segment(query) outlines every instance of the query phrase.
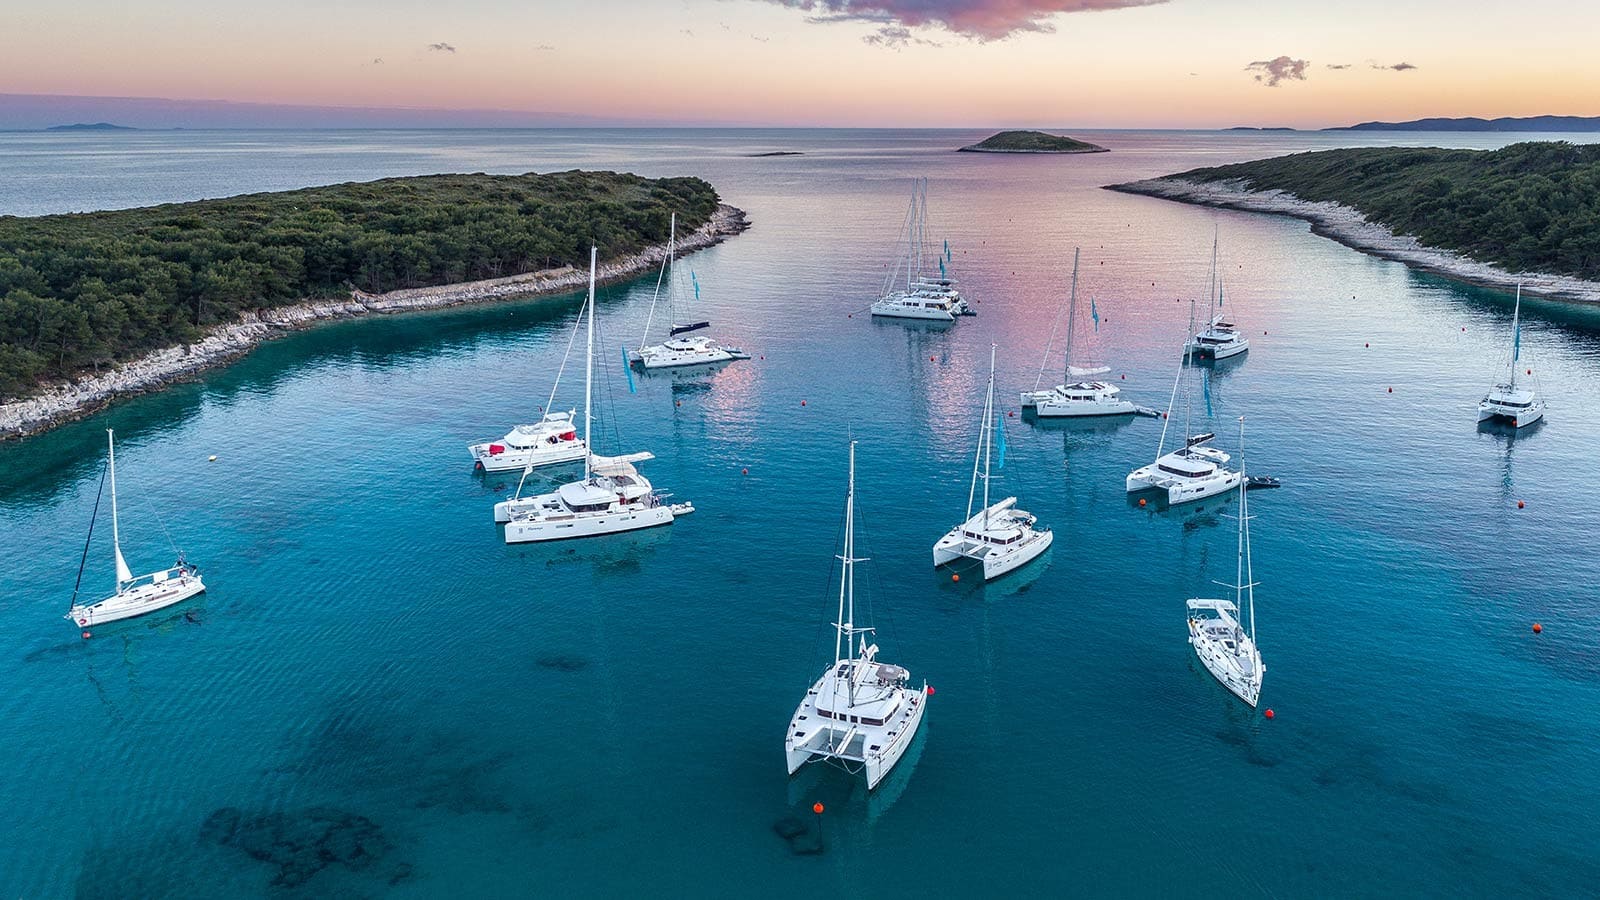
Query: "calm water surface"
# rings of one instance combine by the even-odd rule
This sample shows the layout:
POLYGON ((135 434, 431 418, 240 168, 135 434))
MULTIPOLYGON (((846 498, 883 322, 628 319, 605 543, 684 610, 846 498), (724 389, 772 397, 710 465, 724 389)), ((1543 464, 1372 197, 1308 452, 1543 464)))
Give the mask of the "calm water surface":
MULTIPOLYGON (((464 447, 531 417, 546 398, 579 306, 576 296, 327 326, 267 344, 235 366, 0 451, 0 895, 19 896, 698 894, 870 892, 880 897, 1063 890, 1098 895, 1582 895, 1600 883, 1600 609, 1599 512, 1581 480, 1600 438, 1600 313, 1525 303, 1524 350, 1550 400, 1548 422, 1514 437, 1475 429, 1473 404, 1497 373, 1509 341, 1510 298, 1417 274, 1310 235, 1303 223, 1107 193, 1099 185, 1221 162, 1365 141, 1497 146, 1504 136, 1085 133, 1113 154, 1017 158, 949 153, 976 132, 591 132, 0 134, 0 214, 106 208, 403 174, 596 168, 704 176, 756 223, 746 235, 690 258, 719 334, 757 355, 711 376, 642 378, 630 394, 617 348, 638 342, 653 279, 601 290, 603 451, 653 450, 646 474, 700 510, 669 528, 586 543, 506 547, 489 517, 512 478, 473 476, 464 447), (933 573, 930 545, 963 514, 990 343, 999 344, 1003 406, 1033 384, 1076 246, 1103 322, 1089 345, 1136 402, 1165 407, 1191 298, 1203 295, 1215 229, 1232 313, 1252 339, 1248 356, 1207 369, 1192 412, 1233 451, 1239 415, 1249 419, 1247 466, 1286 481, 1253 507, 1266 722, 1210 681, 1185 642, 1184 600, 1233 575, 1231 501, 1170 510, 1130 505, 1121 478, 1154 456, 1160 421, 1044 425, 1010 417, 1003 489, 1057 531, 1049 561, 987 586, 933 573), (847 439, 859 439, 862 572, 885 655, 938 689, 915 751, 879 793, 821 766, 786 780, 780 743, 787 716, 827 659, 847 439), (138 572, 170 561, 169 533, 205 571, 210 593, 164 615, 101 628, 86 642, 63 620, 101 473, 105 427, 118 429, 125 552, 138 572), (872 321, 863 314, 888 262, 913 175, 929 175, 933 221, 981 315, 943 330, 872 321), (777 834, 824 801, 822 855, 777 834)), ((84 581, 91 593, 111 587, 110 542, 97 528, 84 581)), ((582 382, 567 378, 560 404, 581 405, 582 382)))

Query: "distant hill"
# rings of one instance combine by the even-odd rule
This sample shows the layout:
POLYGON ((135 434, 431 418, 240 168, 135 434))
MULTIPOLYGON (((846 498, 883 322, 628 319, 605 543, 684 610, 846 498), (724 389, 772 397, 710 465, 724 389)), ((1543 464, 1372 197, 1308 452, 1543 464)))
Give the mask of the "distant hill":
POLYGON ((1298 131, 1295 127, 1279 126, 1234 126, 1224 129, 1228 131, 1256 131, 1287 132, 1298 131))
POLYGON ((120 125, 104 122, 96 123, 80 123, 50 126, 44 130, 53 132, 72 131, 126 131, 139 130, 133 127, 120 125))
POLYGON ((1063 136, 1053 135, 1042 132, 1018 130, 1001 132, 976 144, 959 148, 959 151, 1003 153, 1077 153, 1108 152, 1107 148, 1063 136))
POLYGON ((1427 118, 1402 122, 1387 122, 1375 121, 1322 129, 1326 131, 1358 130, 1365 131, 1444 131, 1467 132, 1600 132, 1600 117, 1558 116, 1535 116, 1531 117, 1507 117, 1487 119, 1473 117, 1457 118, 1427 118))

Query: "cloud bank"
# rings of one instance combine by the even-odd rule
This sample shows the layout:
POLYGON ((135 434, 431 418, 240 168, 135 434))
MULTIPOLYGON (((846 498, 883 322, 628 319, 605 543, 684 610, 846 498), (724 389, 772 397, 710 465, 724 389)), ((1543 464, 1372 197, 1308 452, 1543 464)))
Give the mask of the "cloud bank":
POLYGON ((1254 72, 1254 79, 1268 87, 1275 87, 1287 80, 1306 80, 1306 70, 1310 64, 1308 60, 1293 59, 1285 54, 1270 60, 1253 62, 1246 66, 1245 71, 1254 72))
POLYGON ((1418 66, 1405 62, 1398 63, 1385 65, 1386 64, 1370 63, 1371 68, 1381 70, 1390 70, 1400 72, 1418 69, 1418 66))
POLYGON ((427 45, 428 51, 441 51, 453 54, 457 52, 456 48, 451 44, 443 42, 432 43, 427 45))
POLYGON ((904 46, 904 40, 897 43, 890 30, 935 27, 982 41, 1003 39, 1019 32, 1049 32, 1055 29, 1048 19, 1055 14, 1109 10, 1162 4, 1168 0, 766 0, 806 12, 815 22, 860 21, 876 23, 884 27, 868 42, 890 46, 904 46))

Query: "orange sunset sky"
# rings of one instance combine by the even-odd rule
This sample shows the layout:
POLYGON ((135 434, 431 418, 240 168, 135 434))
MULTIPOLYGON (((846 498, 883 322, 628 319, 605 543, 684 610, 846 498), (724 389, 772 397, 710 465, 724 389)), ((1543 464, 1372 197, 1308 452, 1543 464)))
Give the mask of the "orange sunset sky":
POLYGON ((532 111, 671 124, 921 126, 1221 127, 1238 124, 1320 127, 1367 120, 1466 115, 1600 114, 1600 56, 1589 45, 1600 30, 1600 4, 1575 0, 1523 0, 1513 3, 1250 0, 972 0, 649 0, 456 0, 450 3, 300 0, 245 4, 223 0, 77 0, 69 4, 15 3, 0 12, 0 94, 148 97, 302 105, 532 111))

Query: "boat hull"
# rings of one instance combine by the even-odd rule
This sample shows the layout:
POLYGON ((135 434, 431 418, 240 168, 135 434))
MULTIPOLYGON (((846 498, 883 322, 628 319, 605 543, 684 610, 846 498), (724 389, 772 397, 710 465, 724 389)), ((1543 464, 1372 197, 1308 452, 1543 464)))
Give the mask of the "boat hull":
POLYGON ((1544 408, 1542 403, 1535 406, 1520 410, 1514 413, 1486 404, 1479 406, 1478 422, 1490 422, 1506 424, 1514 428, 1523 428, 1542 420, 1544 413, 1544 408))
POLYGON ((873 317, 910 319, 950 323, 955 321, 955 315, 951 312, 939 309, 929 309, 903 306, 892 304, 881 304, 875 303, 870 310, 873 317))
MULTIPOLYGON (((921 691, 911 692, 908 701, 911 705, 909 715, 897 725, 894 736, 880 754, 867 756, 862 762, 862 771, 866 778, 868 790, 873 791, 901 760, 915 739, 926 711, 928 689, 925 683, 921 691)), ((815 758, 827 758, 827 753, 818 753, 837 726, 825 726, 814 732, 808 731, 805 739, 797 741, 794 737, 797 723, 815 721, 815 710, 809 693, 796 710, 785 745, 787 772, 792 776, 805 764, 815 758)))
POLYGON ((507 450, 497 454, 489 453, 489 443, 470 445, 469 450, 475 461, 475 467, 486 472, 501 472, 563 464, 583 460, 588 448, 583 440, 565 442, 550 449, 539 448, 525 451, 507 450))
POLYGON ((68 615, 79 627, 86 628, 144 615, 169 607, 204 592, 206 588, 200 576, 196 574, 167 580, 159 584, 148 584, 85 606, 74 606, 68 615))
POLYGON ((1178 505, 1201 500, 1237 489, 1242 476, 1237 471, 1219 471, 1206 477, 1193 479, 1177 478, 1161 473, 1152 465, 1134 471, 1126 478, 1125 485, 1127 493, 1135 493, 1147 490, 1159 490, 1165 493, 1169 505, 1178 505))
POLYGON ((1190 621, 1190 641, 1199 660, 1213 678, 1235 696, 1253 709, 1257 707, 1265 666, 1260 664, 1256 679, 1239 670, 1233 662, 1214 642, 1207 640, 1198 633, 1195 621, 1190 621))
POLYGON ((571 514, 512 520, 505 525, 505 540, 506 544, 549 541, 599 536, 672 524, 676 516, 693 512, 693 508, 689 503, 647 507, 631 507, 595 514, 571 514))
POLYGON ((1105 402, 1078 402, 1054 400, 1047 400, 1034 403, 1034 414, 1042 418, 1085 417, 1132 415, 1137 412, 1137 406, 1130 401, 1116 400, 1105 402))
POLYGON ((1239 342, 1225 345, 1216 345, 1204 344, 1196 342, 1189 345, 1188 350, 1193 357, 1220 360, 1240 355, 1248 351, 1249 345, 1246 339, 1239 342))
MULTIPOLYGON (((1004 552, 990 552, 981 557, 985 581, 992 580, 1020 568, 1035 559, 1053 544, 1053 532, 1048 530, 1033 532, 1022 540, 1006 548, 1004 552)), ((963 550, 972 546, 973 542, 963 537, 959 525, 933 547, 933 559, 935 568, 973 557, 963 550)))

